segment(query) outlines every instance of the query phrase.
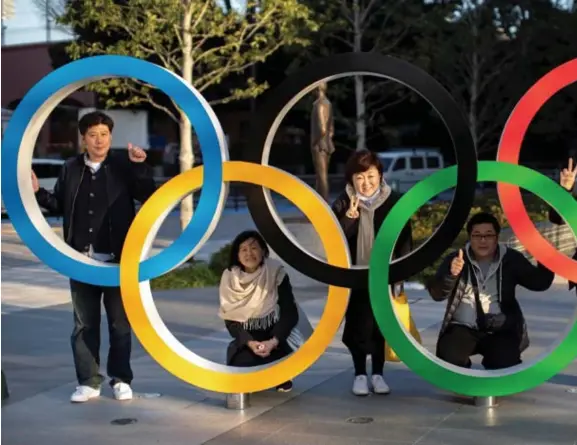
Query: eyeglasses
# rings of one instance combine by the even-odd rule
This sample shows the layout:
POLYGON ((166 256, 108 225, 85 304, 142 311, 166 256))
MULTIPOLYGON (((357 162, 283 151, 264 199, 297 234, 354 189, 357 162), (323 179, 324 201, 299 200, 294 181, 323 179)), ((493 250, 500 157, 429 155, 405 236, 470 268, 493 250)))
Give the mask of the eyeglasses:
POLYGON ((474 234, 470 237, 473 239, 477 241, 486 239, 487 240, 491 240, 495 239, 497 235, 495 234, 483 234, 485 235, 478 234, 474 234))

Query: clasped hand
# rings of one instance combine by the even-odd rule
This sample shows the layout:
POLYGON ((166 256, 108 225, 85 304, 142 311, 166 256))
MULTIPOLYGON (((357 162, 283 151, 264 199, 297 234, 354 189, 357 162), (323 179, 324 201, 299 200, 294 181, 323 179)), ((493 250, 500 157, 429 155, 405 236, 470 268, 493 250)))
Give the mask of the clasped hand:
POLYGON ((279 343, 277 339, 273 337, 272 339, 263 342, 253 341, 248 342, 248 345, 255 355, 262 357, 268 357, 272 351, 277 347, 279 343))

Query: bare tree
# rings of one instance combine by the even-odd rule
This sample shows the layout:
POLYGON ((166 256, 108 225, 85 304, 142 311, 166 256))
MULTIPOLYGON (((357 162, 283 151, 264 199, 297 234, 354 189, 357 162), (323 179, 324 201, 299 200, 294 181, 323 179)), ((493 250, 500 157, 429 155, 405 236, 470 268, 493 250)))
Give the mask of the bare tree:
MULTIPOLYGON (((406 0, 329 0, 322 3, 319 21, 322 25, 319 32, 323 36, 319 39, 325 46, 332 46, 331 41, 346 51, 361 52, 376 52, 382 54, 400 53, 409 58, 413 52, 406 47, 400 49, 409 35, 426 24, 426 16, 422 2, 406 0)), ((356 134, 356 149, 361 150, 367 147, 367 127, 373 127, 386 134, 387 130, 380 118, 385 110, 402 102, 408 98, 412 92, 393 81, 355 75, 354 80, 355 110, 355 118, 352 126, 356 134)), ((340 123, 351 124, 349 120, 338 119, 340 123)), ((340 95, 337 90, 333 95, 340 95)))
POLYGON ((439 44, 434 50, 434 74, 448 89, 466 113, 472 135, 479 154, 495 149, 495 136, 509 114, 516 98, 510 87, 515 78, 513 74, 518 58, 516 42, 508 30, 500 27, 498 11, 491 5, 481 0, 466 0, 457 9, 449 25, 451 36, 438 39, 439 44))

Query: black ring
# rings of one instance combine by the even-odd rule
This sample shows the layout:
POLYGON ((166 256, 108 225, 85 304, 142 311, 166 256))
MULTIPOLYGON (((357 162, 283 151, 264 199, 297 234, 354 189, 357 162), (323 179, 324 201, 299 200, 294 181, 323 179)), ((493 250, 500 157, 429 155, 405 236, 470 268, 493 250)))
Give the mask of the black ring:
MULTIPOLYGON (((410 254, 391 263, 390 278, 391 282, 403 281, 417 274, 439 258, 458 236, 468 217, 474 201, 477 178, 477 151, 465 117, 448 91, 430 75, 416 66, 400 59, 373 53, 346 53, 322 59, 301 69, 289 77, 267 95, 267 100, 257 112, 251 126, 253 135, 243 154, 243 160, 256 163, 263 163, 265 144, 278 116, 293 98, 311 85, 332 77, 359 74, 379 75, 395 80, 409 87, 426 99, 438 113, 449 131, 456 154, 458 173, 458 181, 450 208, 442 223, 428 241, 410 254)), ((332 266, 307 254, 293 243, 282 231, 267 204, 265 188, 248 184, 245 190, 249 211, 257 228, 277 254, 298 271, 320 282, 346 288, 368 288, 368 268, 348 269, 332 266)))

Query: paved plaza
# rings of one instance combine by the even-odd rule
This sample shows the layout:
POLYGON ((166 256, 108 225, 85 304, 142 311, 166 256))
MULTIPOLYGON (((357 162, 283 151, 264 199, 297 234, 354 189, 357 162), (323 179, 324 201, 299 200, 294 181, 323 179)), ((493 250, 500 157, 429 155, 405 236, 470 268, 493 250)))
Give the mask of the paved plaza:
MULTIPOLYGON (((296 379, 294 391, 286 395, 268 391, 250 396, 251 406, 243 412, 226 409, 224 395, 200 390, 177 379, 162 368, 146 353, 135 338, 134 365, 136 398, 129 402, 116 402, 106 387, 100 399, 79 405, 70 404, 69 397, 75 386, 69 339, 72 327, 72 318, 67 279, 44 266, 21 243, 8 222, 2 224, 2 368, 6 375, 11 397, 2 406, 2 442, 11 445, 82 443, 88 445, 155 443, 166 445, 323 444, 390 444, 449 445, 498 443, 504 445, 577 445, 577 361, 547 383, 524 393, 498 399, 499 406, 493 410, 474 406, 471 399, 436 388, 402 364, 386 363, 385 376, 392 389, 390 396, 354 397, 351 392, 352 363, 337 334, 328 350, 313 366, 296 379)), ((159 312, 167 326, 179 341, 199 355, 223 364, 229 338, 217 316, 217 289, 190 289, 154 293, 159 312)), ((566 282, 560 278, 548 292, 534 293, 519 289, 519 297, 526 315, 532 344, 523 357, 527 361, 538 356, 560 337, 574 317, 577 304, 575 293, 567 290, 566 282)), ((424 291, 416 288, 408 291, 412 312, 426 348, 432 351, 445 305, 431 301, 424 291)), ((327 287, 289 269, 298 302, 313 326, 319 321, 325 303, 327 287)), ((254 227, 247 214, 225 216, 199 257, 206 258, 241 230, 254 227)), ((323 256, 308 225, 290 224, 290 228, 303 246, 323 256)), ((161 229, 156 245, 158 249, 170 243, 179 221, 170 218, 161 229)), ((106 326, 103 322, 102 337, 102 356, 105 364, 107 339, 106 326)))

